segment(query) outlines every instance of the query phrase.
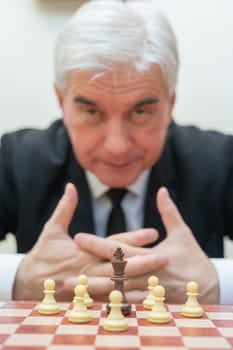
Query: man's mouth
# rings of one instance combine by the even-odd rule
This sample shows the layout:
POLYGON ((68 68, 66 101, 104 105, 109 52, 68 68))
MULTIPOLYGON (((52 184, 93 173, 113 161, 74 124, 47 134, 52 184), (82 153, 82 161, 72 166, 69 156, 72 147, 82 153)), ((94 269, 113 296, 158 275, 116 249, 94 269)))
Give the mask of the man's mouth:
POLYGON ((106 165, 110 167, 120 169, 124 168, 128 166, 132 163, 132 161, 120 162, 110 162, 108 161, 104 163, 106 164, 106 165))

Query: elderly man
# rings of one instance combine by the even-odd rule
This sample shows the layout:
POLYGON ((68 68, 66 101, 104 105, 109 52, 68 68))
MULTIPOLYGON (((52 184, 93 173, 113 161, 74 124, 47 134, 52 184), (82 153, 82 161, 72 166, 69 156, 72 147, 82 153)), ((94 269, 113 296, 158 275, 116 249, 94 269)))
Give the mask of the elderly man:
POLYGON ((40 297, 44 279, 50 277, 56 280, 58 299, 69 299, 78 274, 84 273, 88 275, 90 292, 95 299, 105 300, 113 286, 110 280, 112 273, 109 262, 116 247, 121 246, 128 261, 126 272, 129 278, 124 287, 130 301, 139 302, 145 297, 148 276, 156 274, 167 290, 167 301, 172 302, 182 302, 185 298, 185 285, 188 280, 196 280, 200 286, 200 301, 206 303, 232 302, 225 293, 229 289, 222 271, 227 274, 233 263, 223 258, 223 238, 225 234, 233 238, 232 218, 233 206, 232 166, 233 162, 233 137, 213 132, 204 132, 194 127, 181 127, 175 124, 172 114, 175 98, 175 91, 179 64, 175 37, 166 18, 156 10, 153 4, 145 1, 94 0, 82 6, 66 25, 58 38, 55 55, 55 88, 63 118, 55 122, 47 130, 22 130, 3 136, 0 153, 0 239, 8 232, 13 232, 17 238, 18 254, 1 257, 6 281, 2 289, 2 298, 33 299, 40 297))

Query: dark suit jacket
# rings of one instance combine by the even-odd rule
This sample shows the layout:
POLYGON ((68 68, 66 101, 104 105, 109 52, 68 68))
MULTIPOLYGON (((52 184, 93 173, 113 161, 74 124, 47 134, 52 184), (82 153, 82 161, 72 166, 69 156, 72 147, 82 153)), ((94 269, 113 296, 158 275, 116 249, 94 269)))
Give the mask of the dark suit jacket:
MULTIPOLYGON (((62 120, 58 120, 45 130, 26 129, 7 134, 2 137, 0 153, 0 239, 3 239, 6 233, 13 232, 16 236, 19 252, 26 252, 35 244, 44 224, 51 215, 64 190, 65 184, 70 181, 74 183, 78 189, 80 201, 70 227, 71 236, 78 232, 95 233, 93 221, 91 199, 84 171, 75 159, 62 120)), ((210 257, 221 257, 223 253, 223 236, 227 235, 233 238, 233 137, 214 132, 205 132, 191 126, 187 127, 177 126, 174 122, 169 129, 164 151, 159 161, 153 166, 149 181, 147 193, 144 227, 155 227, 160 231, 160 241, 165 237, 165 231, 155 205, 155 196, 159 187, 163 185, 167 187, 171 196, 177 205, 184 219, 189 226, 201 246, 210 257)))

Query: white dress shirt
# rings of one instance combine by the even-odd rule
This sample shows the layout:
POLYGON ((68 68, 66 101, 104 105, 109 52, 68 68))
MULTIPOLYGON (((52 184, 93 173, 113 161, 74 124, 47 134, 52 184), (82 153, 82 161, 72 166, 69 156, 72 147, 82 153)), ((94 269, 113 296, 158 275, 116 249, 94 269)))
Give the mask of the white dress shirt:
MULTIPOLYGON (((149 175, 149 170, 143 172, 136 182, 128 187, 128 191, 122 201, 122 209, 128 215, 125 215, 127 231, 131 231, 139 229, 142 227, 144 215, 145 190, 149 175)), ((105 234, 105 230, 111 207, 111 201, 105 194, 109 188, 101 183, 100 182, 93 173, 87 172, 87 178, 93 198, 93 213, 96 230, 96 234, 103 237, 105 234)), ((24 256, 23 254, 0 254, 0 300, 10 300, 12 296, 13 284, 18 267, 24 256)), ((220 304, 233 304, 233 280, 232 276, 233 266, 233 259, 211 259, 214 265, 218 275, 220 286, 220 304)))

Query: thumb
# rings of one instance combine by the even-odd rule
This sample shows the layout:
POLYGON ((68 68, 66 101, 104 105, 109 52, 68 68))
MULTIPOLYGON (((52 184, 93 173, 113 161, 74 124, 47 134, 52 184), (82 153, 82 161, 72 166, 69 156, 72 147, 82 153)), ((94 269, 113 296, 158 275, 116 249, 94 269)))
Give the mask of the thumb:
POLYGON ((48 219, 47 225, 59 225, 62 229, 63 231, 67 232, 74 213, 78 203, 78 195, 77 191, 75 187, 72 183, 68 183, 65 188, 64 194, 63 195, 59 201, 52 215, 49 220, 48 219))
POLYGON ((168 234, 172 231, 176 230, 183 229, 186 225, 176 206, 170 197, 168 191, 165 187, 161 187, 158 192, 157 195, 157 207, 162 219, 164 225, 168 234))

